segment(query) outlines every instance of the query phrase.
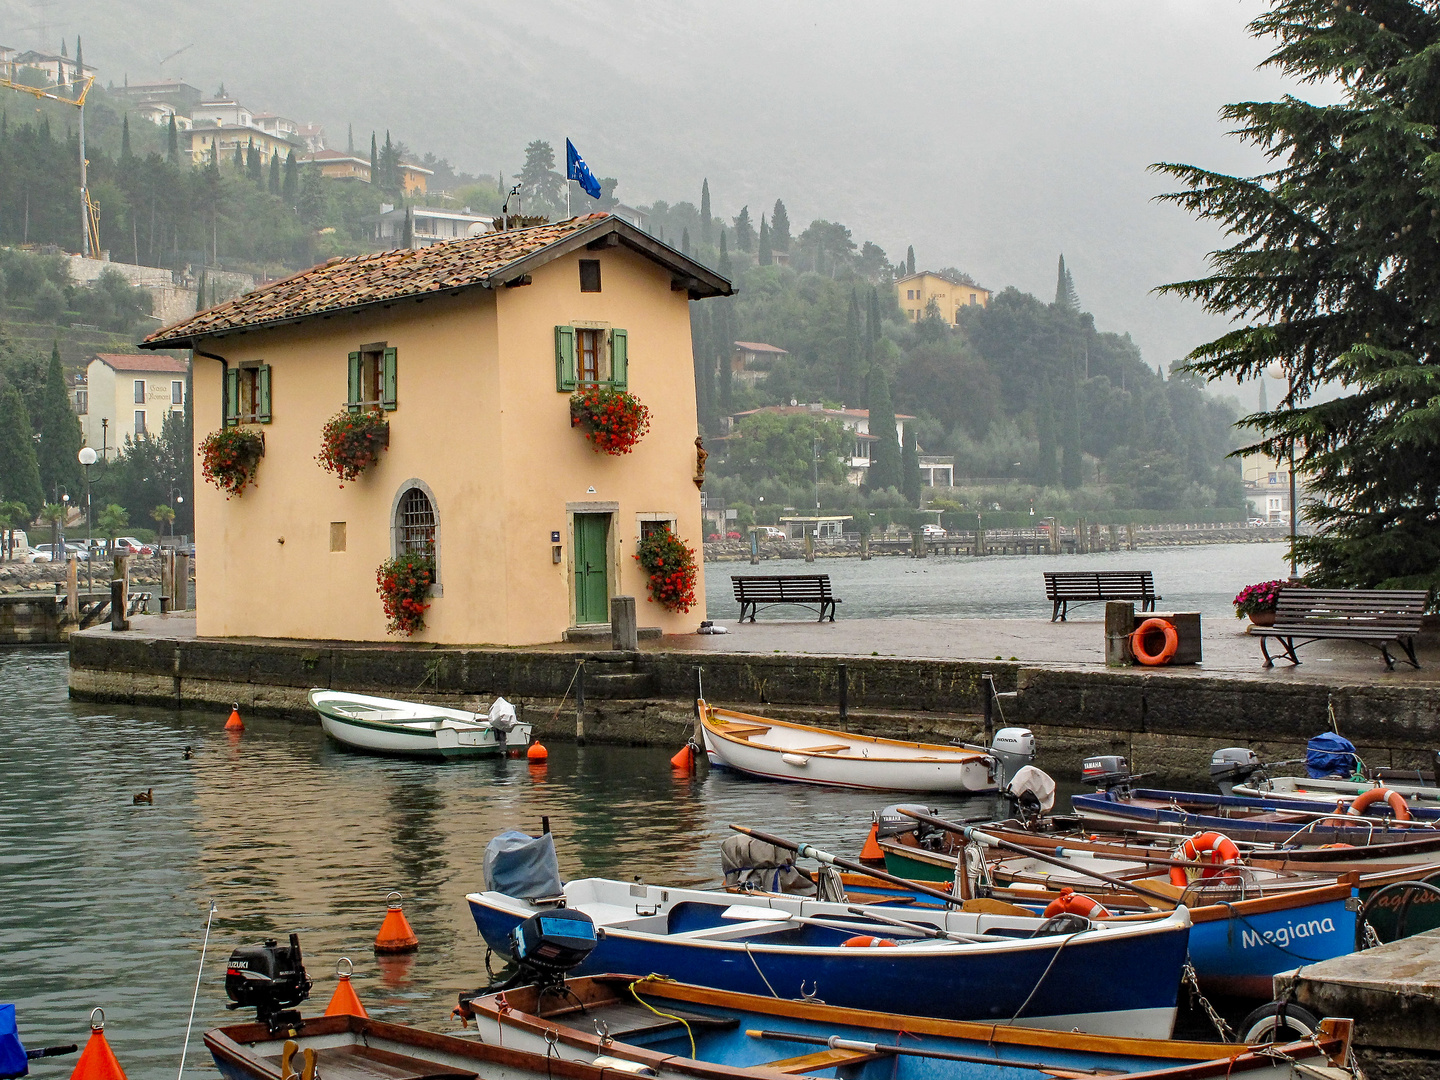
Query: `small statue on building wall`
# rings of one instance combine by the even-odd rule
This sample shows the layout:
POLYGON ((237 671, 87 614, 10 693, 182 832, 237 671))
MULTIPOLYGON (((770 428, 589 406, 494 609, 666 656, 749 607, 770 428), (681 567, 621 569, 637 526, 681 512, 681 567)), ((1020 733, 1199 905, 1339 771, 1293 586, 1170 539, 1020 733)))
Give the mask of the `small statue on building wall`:
POLYGON ((709 455, 703 445, 703 437, 697 435, 695 440, 696 454, 696 474, 693 478, 698 489, 703 486, 706 468, 705 464, 709 455))

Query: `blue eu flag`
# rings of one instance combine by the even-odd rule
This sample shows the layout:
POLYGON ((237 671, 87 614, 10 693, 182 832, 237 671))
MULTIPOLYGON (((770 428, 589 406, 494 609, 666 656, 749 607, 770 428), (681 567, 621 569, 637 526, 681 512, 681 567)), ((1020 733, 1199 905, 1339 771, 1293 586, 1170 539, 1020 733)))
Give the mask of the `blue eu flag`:
POLYGON ((567 138, 566 143, 567 165, 567 180, 575 180, 589 196, 596 199, 601 198, 601 187, 599 182, 594 178, 585 162, 581 157, 571 141, 567 138))

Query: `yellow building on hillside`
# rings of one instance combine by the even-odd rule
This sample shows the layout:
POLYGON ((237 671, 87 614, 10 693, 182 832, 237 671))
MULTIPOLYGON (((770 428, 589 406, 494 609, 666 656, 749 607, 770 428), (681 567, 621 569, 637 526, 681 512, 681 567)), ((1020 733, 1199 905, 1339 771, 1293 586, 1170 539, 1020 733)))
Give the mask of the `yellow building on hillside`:
POLYGON ((956 283, 934 272, 922 271, 899 279, 895 284, 897 300, 906 317, 912 321, 918 321, 923 318, 931 300, 936 301, 941 317, 951 324, 958 324, 960 308, 970 306, 986 307, 992 294, 989 290, 974 284, 956 283))
POLYGON ((564 222, 340 259, 271 284, 153 334, 144 348, 192 348, 195 438, 232 426, 264 435, 254 486, 231 499, 205 481, 196 482, 196 510, 201 635, 381 641, 388 638, 375 576, 382 562, 405 551, 433 552, 437 580, 418 640, 450 644, 525 645, 560 640, 568 630, 607 622, 610 596, 635 595, 641 623, 675 633, 693 632, 704 617, 702 577, 698 605, 681 614, 648 601, 648 577, 632 556, 642 535, 666 527, 698 552, 702 541, 689 301, 733 292, 726 280, 615 216, 598 214, 564 222), (650 409, 650 429, 628 455, 600 453, 571 421, 572 391, 595 384, 629 391, 650 409), (376 411, 388 420, 388 447, 359 479, 342 484, 315 461, 325 423, 345 412, 376 411))
POLYGON ((183 413, 190 362, 170 355, 96 353, 88 364, 83 384, 76 385, 74 404, 81 423, 84 441, 109 461, 124 450, 126 441, 143 435, 160 436, 166 418, 172 413, 183 413))

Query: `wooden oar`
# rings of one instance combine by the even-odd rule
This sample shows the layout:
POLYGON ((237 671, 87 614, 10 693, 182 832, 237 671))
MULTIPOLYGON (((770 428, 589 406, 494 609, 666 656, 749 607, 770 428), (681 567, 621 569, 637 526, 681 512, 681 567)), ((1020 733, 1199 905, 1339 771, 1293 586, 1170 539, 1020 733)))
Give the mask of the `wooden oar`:
POLYGON ((1175 899, 1116 877, 1049 855, 1037 850, 993 836, 974 827, 961 825, 917 811, 900 807, 899 812, 937 828, 954 833, 989 846, 1001 848, 1045 862, 1106 883, 1120 889, 1147 898, 1171 910, 1179 905, 1175 899))
POLYGON ((778 1040, 865 1053, 914 1057, 990 1065, 1030 1070, 1053 1072, 1060 1076, 1075 1075, 1113 1075, 1116 1070, 1098 1069, 1005 1059, 994 1056, 967 1055, 950 1051, 928 1050, 844 1038, 837 1036, 830 1037, 762 1029, 746 1029, 746 1036, 753 1038, 778 1040))

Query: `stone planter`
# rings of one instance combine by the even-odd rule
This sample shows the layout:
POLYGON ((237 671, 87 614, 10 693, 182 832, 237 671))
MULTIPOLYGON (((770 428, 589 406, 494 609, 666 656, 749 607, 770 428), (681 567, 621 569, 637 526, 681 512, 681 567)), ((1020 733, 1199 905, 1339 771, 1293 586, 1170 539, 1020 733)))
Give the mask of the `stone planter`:
POLYGON ((1248 616, 1252 625, 1263 627, 1270 627, 1274 625, 1276 616, 1274 611, 1266 612, 1252 612, 1248 616))

